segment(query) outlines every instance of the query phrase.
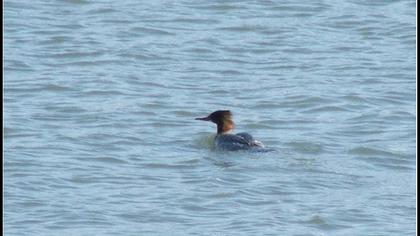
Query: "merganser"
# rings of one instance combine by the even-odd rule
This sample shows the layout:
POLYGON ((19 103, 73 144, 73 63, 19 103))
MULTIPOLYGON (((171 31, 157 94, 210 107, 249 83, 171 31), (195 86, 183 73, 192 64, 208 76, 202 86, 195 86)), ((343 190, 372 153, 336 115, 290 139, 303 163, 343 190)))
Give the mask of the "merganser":
POLYGON ((233 151, 239 150, 262 149, 265 147, 260 141, 256 140, 249 134, 244 132, 235 134, 228 134, 234 127, 234 123, 232 119, 232 113, 228 110, 219 110, 212 113, 206 117, 200 118, 195 118, 195 120, 211 121, 217 125, 217 134, 215 137, 215 145, 216 149, 222 150, 233 151))

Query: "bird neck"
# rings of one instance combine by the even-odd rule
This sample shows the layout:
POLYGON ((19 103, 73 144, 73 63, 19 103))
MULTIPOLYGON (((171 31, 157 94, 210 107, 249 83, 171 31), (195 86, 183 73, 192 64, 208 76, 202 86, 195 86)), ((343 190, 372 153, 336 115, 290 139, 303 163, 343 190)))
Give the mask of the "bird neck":
POLYGON ((221 122, 217 123, 217 134, 222 134, 227 133, 233 129, 234 128, 234 124, 232 120, 222 120, 221 122))

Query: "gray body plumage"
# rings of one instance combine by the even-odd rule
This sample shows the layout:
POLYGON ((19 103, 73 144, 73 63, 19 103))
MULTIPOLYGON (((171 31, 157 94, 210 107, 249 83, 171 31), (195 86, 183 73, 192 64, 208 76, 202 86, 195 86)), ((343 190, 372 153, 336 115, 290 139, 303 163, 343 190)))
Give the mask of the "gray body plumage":
POLYGON ((264 145, 259 141, 254 139, 251 134, 245 133, 240 133, 236 134, 218 134, 215 138, 215 143, 216 149, 223 150, 233 151, 240 150, 246 150, 258 148, 264 148, 264 145))

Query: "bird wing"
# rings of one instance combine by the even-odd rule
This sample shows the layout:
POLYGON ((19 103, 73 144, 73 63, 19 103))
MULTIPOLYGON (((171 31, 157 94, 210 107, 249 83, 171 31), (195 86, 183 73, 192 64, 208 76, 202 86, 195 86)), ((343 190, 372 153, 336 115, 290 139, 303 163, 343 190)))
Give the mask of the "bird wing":
POLYGON ((225 150, 234 150, 249 149, 251 145, 244 137, 238 135, 228 134, 224 134, 216 137, 216 142, 217 148, 225 150))
POLYGON ((264 147, 263 143, 257 140, 255 140, 251 134, 244 132, 242 132, 235 135, 240 136, 244 138, 250 145, 251 146, 253 146, 264 147))

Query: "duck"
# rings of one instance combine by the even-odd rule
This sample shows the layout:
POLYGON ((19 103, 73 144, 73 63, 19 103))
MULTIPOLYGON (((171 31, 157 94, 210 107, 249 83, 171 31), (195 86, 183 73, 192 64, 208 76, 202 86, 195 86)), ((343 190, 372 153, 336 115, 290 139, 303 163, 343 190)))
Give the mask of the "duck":
POLYGON ((195 118, 195 120, 208 121, 215 123, 217 126, 217 133, 214 141, 215 149, 220 150, 228 151, 249 150, 263 150, 265 147, 263 143, 255 139, 251 134, 244 132, 233 134, 230 132, 234 129, 235 125, 232 118, 232 112, 229 110, 217 110, 205 117, 195 118))

